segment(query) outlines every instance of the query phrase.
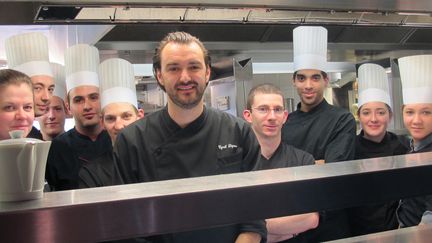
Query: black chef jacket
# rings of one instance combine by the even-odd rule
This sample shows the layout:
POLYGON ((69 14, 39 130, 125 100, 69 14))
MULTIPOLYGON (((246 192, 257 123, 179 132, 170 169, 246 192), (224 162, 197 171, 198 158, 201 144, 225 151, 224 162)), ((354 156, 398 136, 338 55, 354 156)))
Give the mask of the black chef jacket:
POLYGON ((43 137, 41 133, 38 129, 33 126, 31 130, 27 136, 27 138, 33 138, 43 140, 43 137))
POLYGON ((87 188, 108 186, 113 185, 113 179, 114 167, 113 163, 112 149, 99 157, 89 162, 84 162, 80 170, 79 175, 79 188, 87 188))
MULTIPOLYGON (((315 161, 312 155, 304 151, 297 149, 290 145, 288 145, 283 142, 282 141, 270 159, 266 159, 264 156, 260 155, 260 160, 256 168, 258 170, 270 169, 290 167, 309 165, 314 165, 315 161)), ((286 240, 282 242, 303 242, 303 234, 300 234, 294 238, 286 240)))
MULTIPOLYGON (((352 235, 355 236, 379 232, 398 228, 398 223, 395 212, 399 202, 396 200, 387 203, 373 204, 365 205, 348 209, 348 214, 352 235)), ((364 159, 398 155, 407 154, 408 148, 404 145, 403 145, 399 137, 388 131, 382 141, 378 143, 364 138, 363 129, 356 138, 355 159, 364 159)))
MULTIPOLYGON (((424 195, 426 196, 421 196, 413 198, 405 199, 401 200, 400 205, 398 209, 398 218, 400 223, 402 227, 406 227, 415 226, 419 224, 425 211, 432 211, 432 195, 424 195)), ((424 140, 427 140, 426 145, 422 148, 412 153, 431 152, 432 150, 432 133, 424 140)), ((425 182, 418 182, 421 183, 430 183, 427 181, 425 182)))
POLYGON ((78 177, 79 171, 83 163, 95 159, 105 153, 110 151, 112 147, 110 138, 107 132, 104 130, 100 133, 95 141, 93 141, 88 137, 77 132, 75 128, 74 128, 58 136, 52 141, 47 161, 46 176, 48 183, 54 191, 61 190, 78 189, 78 177))
POLYGON ((270 169, 290 167, 300 166, 307 165, 312 165, 316 163, 312 155, 304 151, 297 149, 290 145, 285 144, 282 141, 270 159, 266 159, 264 156, 260 155, 260 160, 256 168, 257 170, 270 169))
MULTIPOLYGON (((324 159, 326 163, 333 162, 350 160, 354 159, 356 128, 356 124, 353 115, 344 109, 328 104, 324 98, 323 101, 308 112, 301 111, 301 103, 298 104, 297 110, 289 114, 288 118, 282 129, 282 140, 286 143, 312 154, 316 160, 320 160, 324 159)), ((300 242, 317 242, 333 240, 348 237, 350 233, 347 216, 345 210, 331 210, 333 211, 320 212, 320 222, 317 228, 301 233, 302 237, 293 238, 300 242)))
POLYGON ((353 115, 346 110, 328 104, 325 99, 321 103, 308 112, 304 112, 300 110, 301 103, 298 103, 297 110, 289 114, 288 118, 282 129, 282 140, 286 143, 300 149, 310 153, 316 160, 320 160, 324 159, 326 163, 340 161, 352 160, 354 157, 354 142, 356 134, 356 124, 353 115))
MULTIPOLYGON (((259 145, 253 132, 249 125, 240 119, 212 108, 204 107, 203 113, 194 121, 184 128, 179 127, 169 116, 167 107, 153 113, 124 128, 117 138, 114 149, 115 180, 119 183, 134 183, 203 176, 248 171, 252 170, 256 164, 259 154, 259 145)), ((264 220, 254 222, 179 233, 152 237, 153 242, 234 242, 240 232, 257 232, 265 241, 266 235, 264 220)))

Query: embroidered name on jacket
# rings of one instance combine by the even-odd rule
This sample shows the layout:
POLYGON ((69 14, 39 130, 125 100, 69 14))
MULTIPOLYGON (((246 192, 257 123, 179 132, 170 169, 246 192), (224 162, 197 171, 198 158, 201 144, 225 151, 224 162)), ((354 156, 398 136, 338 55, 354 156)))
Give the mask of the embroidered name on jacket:
POLYGON ((218 145, 219 150, 221 150, 221 151, 226 149, 233 148, 234 148, 234 149, 238 147, 239 146, 231 144, 228 144, 224 145, 218 145))

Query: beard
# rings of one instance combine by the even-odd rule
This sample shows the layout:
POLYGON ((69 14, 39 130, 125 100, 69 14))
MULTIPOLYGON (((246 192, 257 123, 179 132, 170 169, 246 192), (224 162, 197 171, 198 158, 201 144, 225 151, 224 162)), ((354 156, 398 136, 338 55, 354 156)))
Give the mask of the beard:
POLYGON ((96 119, 86 120, 88 119, 82 118, 78 121, 75 121, 76 123, 79 122, 82 128, 90 130, 94 129, 98 126, 100 125, 100 121, 96 119))
POLYGON ((200 86, 197 82, 193 81, 189 81, 185 83, 176 84, 172 90, 167 90, 167 94, 174 104, 175 104, 181 108, 186 109, 191 109, 197 106, 201 101, 205 91, 205 86, 200 86), (187 95, 183 95, 178 93, 177 91, 181 85, 191 85, 196 92, 194 94, 193 92, 187 95))

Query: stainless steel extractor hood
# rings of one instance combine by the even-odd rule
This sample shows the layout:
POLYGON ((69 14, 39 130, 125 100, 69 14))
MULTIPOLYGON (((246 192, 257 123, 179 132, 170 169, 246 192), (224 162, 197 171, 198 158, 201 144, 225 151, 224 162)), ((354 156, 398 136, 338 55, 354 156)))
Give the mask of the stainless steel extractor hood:
POLYGON ((339 8, 324 7, 318 8, 304 8, 287 4, 283 5, 268 5, 256 6, 245 1, 236 5, 216 5, 210 1, 206 1, 198 5, 183 3, 175 5, 162 2, 155 4, 129 3, 117 4, 106 2, 86 4, 82 1, 72 4, 41 4, 34 19, 35 23, 111 23, 115 24, 126 23, 229 23, 260 24, 322 24, 329 25, 391 26, 432 27, 432 18, 430 12, 426 9, 421 12, 394 8, 389 10, 370 7, 362 9, 357 9, 352 6, 345 6, 340 4, 339 8))

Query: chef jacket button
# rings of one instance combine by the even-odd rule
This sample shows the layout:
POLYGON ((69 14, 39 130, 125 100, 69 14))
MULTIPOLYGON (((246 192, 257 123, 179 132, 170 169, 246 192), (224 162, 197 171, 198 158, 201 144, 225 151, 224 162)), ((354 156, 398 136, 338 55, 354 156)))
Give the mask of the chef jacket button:
POLYGON ((162 149, 161 148, 157 148, 155 152, 155 155, 158 156, 162 153, 162 149))

